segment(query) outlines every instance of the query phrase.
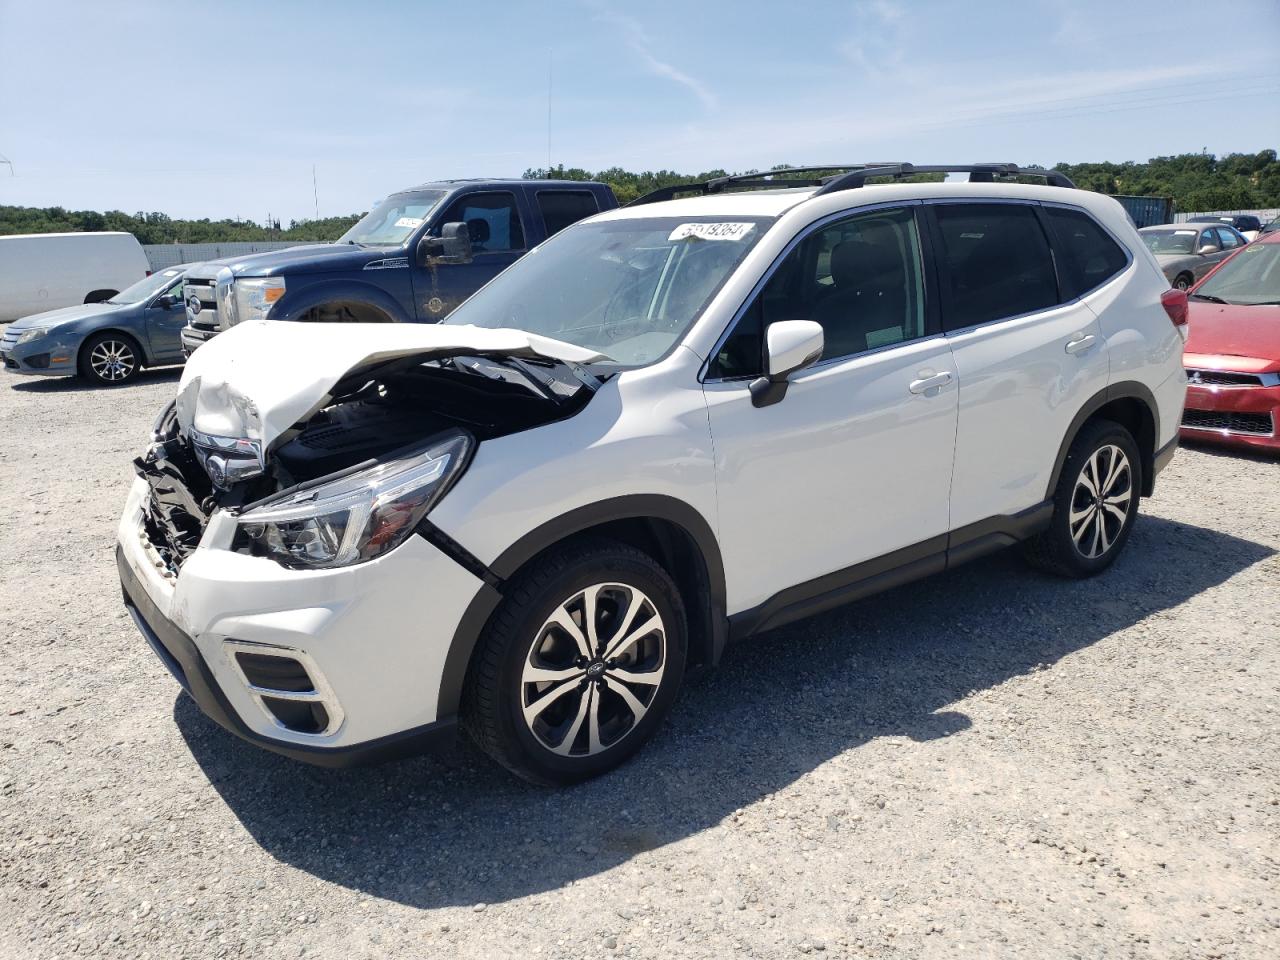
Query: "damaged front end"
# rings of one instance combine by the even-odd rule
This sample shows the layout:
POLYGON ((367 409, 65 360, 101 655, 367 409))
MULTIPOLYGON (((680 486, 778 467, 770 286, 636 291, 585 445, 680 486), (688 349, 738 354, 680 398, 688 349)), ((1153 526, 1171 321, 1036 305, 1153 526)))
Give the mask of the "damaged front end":
POLYGON ((240 424, 262 420, 253 398, 235 389, 233 380, 218 383, 218 395, 227 405, 212 405, 202 393, 198 428, 189 390, 167 408, 155 425, 152 447, 134 465, 150 489, 143 510, 143 531, 173 577, 200 543, 209 520, 220 509, 235 518, 234 551, 268 558, 294 569, 333 568, 372 560, 403 542, 465 470, 479 443, 573 416, 584 407, 607 374, 592 372, 590 365, 543 356, 525 357, 432 351, 365 363, 327 386, 292 425, 255 436, 224 435, 240 424))

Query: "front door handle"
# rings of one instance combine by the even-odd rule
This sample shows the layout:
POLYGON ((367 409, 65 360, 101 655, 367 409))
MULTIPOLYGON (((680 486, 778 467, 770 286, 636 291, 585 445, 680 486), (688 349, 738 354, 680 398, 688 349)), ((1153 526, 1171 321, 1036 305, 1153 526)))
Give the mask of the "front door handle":
POLYGON ((1097 336, 1090 334, 1078 336, 1070 341, 1065 345, 1066 352, 1070 354, 1078 354, 1088 350, 1094 345, 1097 340, 1097 336))
POLYGON ((944 387, 952 382, 953 376, 951 372, 945 371, 936 375, 920 379, 913 380, 909 385, 909 389, 912 394, 926 394, 930 391, 944 387))

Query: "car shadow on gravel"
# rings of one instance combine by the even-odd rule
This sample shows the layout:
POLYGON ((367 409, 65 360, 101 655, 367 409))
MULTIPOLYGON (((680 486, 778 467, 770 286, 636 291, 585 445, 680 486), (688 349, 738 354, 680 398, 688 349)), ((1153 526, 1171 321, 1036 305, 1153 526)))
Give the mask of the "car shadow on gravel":
POLYGON ((1111 572, 1090 582, 1067 581, 1031 573, 1012 550, 778 630, 731 649, 720 669, 689 685, 663 729, 633 761, 609 776, 569 789, 543 789, 518 781, 464 744, 453 754, 343 772, 308 767, 249 746, 208 721, 185 695, 175 705, 175 721, 210 781, 255 840, 275 858, 333 883, 417 907, 501 902, 549 890, 609 869, 641 852, 684 839, 790 784, 828 760, 880 737, 904 737, 916 743, 969 732, 971 719, 948 707, 975 692, 1034 671, 1212 587, 1276 552, 1262 545, 1191 525, 1144 515, 1135 529, 1130 547, 1111 572))
POLYGON ((19 392, 40 394, 47 393, 56 394, 89 391, 99 391, 106 394, 129 390, 134 387, 167 382, 176 382, 180 378, 183 367, 179 366, 156 367, 140 370, 135 379, 125 384, 110 386, 95 383, 83 376, 25 377, 10 384, 12 389, 19 392))

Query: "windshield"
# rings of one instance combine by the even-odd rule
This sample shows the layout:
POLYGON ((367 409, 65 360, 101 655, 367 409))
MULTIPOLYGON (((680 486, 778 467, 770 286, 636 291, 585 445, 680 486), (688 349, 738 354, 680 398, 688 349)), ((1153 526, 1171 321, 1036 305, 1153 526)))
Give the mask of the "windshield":
POLYGON ((512 327, 591 349, 623 365, 640 366, 660 358, 685 332, 772 222, 772 218, 738 217, 732 220, 703 217, 667 217, 613 220, 579 224, 565 230, 518 261, 458 308, 445 322, 492 328, 512 327))
POLYGON ((381 202, 340 237, 337 242, 373 246, 402 246, 426 219, 445 196, 447 191, 441 190, 425 190, 411 193, 396 194, 381 202))
POLYGON ((1143 230, 1140 235, 1150 251, 1155 254, 1192 254, 1195 250, 1195 246, 1199 231, 1195 230, 1143 230))
POLYGON ((166 289, 177 281, 183 275, 183 269, 169 268, 155 273, 132 285, 109 299, 106 303, 117 304, 134 304, 143 302, 166 289))
POLYGON ((1234 304, 1252 305, 1280 303, 1280 244, 1268 242, 1249 245, 1225 262, 1196 289, 1195 296, 1213 297, 1234 304))

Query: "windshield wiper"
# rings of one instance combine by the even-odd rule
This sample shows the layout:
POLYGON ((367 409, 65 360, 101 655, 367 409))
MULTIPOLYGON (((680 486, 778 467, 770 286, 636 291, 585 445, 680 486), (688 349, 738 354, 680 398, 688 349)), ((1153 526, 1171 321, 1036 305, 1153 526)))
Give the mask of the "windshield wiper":
POLYGON ((1190 295, 1189 299, 1206 301, 1225 305, 1229 305, 1229 301, 1216 296, 1199 293, 1190 295))

